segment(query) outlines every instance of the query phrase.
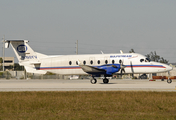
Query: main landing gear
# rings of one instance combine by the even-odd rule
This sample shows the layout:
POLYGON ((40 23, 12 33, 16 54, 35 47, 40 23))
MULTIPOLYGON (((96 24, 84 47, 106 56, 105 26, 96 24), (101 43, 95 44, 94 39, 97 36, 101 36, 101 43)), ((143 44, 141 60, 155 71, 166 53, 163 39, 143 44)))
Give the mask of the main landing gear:
POLYGON ((103 79, 103 83, 107 84, 108 82, 109 84, 109 79, 105 78, 103 79))
MULTIPOLYGON (((97 82, 97 81, 94 77, 89 81, 93 84, 96 84, 97 82)), ((107 84, 108 82, 109 84, 109 79, 106 78, 106 76, 103 80, 103 83, 107 84)))
POLYGON ((96 84, 97 82, 97 81, 94 77, 89 81, 93 84, 96 84))

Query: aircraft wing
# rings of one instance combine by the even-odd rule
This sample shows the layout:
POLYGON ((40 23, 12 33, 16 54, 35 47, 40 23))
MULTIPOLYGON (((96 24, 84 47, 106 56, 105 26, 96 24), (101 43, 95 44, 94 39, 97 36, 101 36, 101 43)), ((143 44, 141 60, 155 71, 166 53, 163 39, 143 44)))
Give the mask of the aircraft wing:
POLYGON ((79 65, 82 69, 83 71, 90 74, 91 72, 91 74, 102 73, 106 73, 106 70, 98 68, 92 66, 84 65, 79 65))

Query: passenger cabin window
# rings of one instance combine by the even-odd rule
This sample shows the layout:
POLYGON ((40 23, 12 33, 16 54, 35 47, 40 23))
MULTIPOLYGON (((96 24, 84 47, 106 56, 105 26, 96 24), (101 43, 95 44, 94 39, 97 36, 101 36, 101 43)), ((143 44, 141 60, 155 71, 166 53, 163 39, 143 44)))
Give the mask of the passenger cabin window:
POLYGON ((100 60, 98 60, 97 63, 100 64, 100 60))
POLYGON ((109 61, 105 60, 105 64, 108 64, 108 62, 109 61))
POLYGON ((90 64, 93 64, 93 61, 91 59, 90 64))
POLYGON ((73 62, 69 61, 69 65, 73 64, 71 63, 73 62))
POLYGON ((76 65, 78 65, 78 61, 76 61, 76 65))
POLYGON ((86 63, 86 61, 83 61, 84 66, 86 63))
POLYGON ((112 64, 116 63, 114 62, 116 61, 112 60, 112 64))

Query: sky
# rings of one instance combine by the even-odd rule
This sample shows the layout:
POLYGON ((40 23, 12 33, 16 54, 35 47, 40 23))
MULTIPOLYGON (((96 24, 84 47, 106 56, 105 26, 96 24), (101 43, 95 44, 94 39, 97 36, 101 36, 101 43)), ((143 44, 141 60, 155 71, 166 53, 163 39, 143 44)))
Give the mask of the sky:
MULTIPOLYGON (((132 48, 137 53, 145 55, 155 51, 159 55, 167 60, 171 63, 176 63, 176 6, 176 0, 0 0, 0 36, 2 39, 5 34, 5 39, 22 39, 29 40, 29 44, 34 51, 49 55, 63 55, 76 54, 76 42, 78 39, 78 54, 98 54, 102 51, 105 53, 120 53, 121 49, 124 53, 128 53, 132 48)), ((11 47, 9 49, 5 49, 5 56, 9 56, 16 57, 11 47)), ((0 56, 2 56, 2 49, 3 45, 1 41, 0 48, 0 56)))

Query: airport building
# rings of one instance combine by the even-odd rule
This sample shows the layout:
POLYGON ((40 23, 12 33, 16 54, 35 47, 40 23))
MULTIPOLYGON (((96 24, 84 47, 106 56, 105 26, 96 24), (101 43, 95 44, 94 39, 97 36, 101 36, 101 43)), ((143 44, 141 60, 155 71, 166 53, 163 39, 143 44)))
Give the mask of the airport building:
MULTIPOLYGON (((5 69, 3 70, 8 70, 6 69, 11 70, 10 67, 10 66, 14 66, 14 57, 5 57, 4 61, 4 65, 5 69)), ((0 66, 3 66, 3 63, 0 63, 0 66)), ((0 57, 0 58, 4 59, 1 57, 0 57)))

